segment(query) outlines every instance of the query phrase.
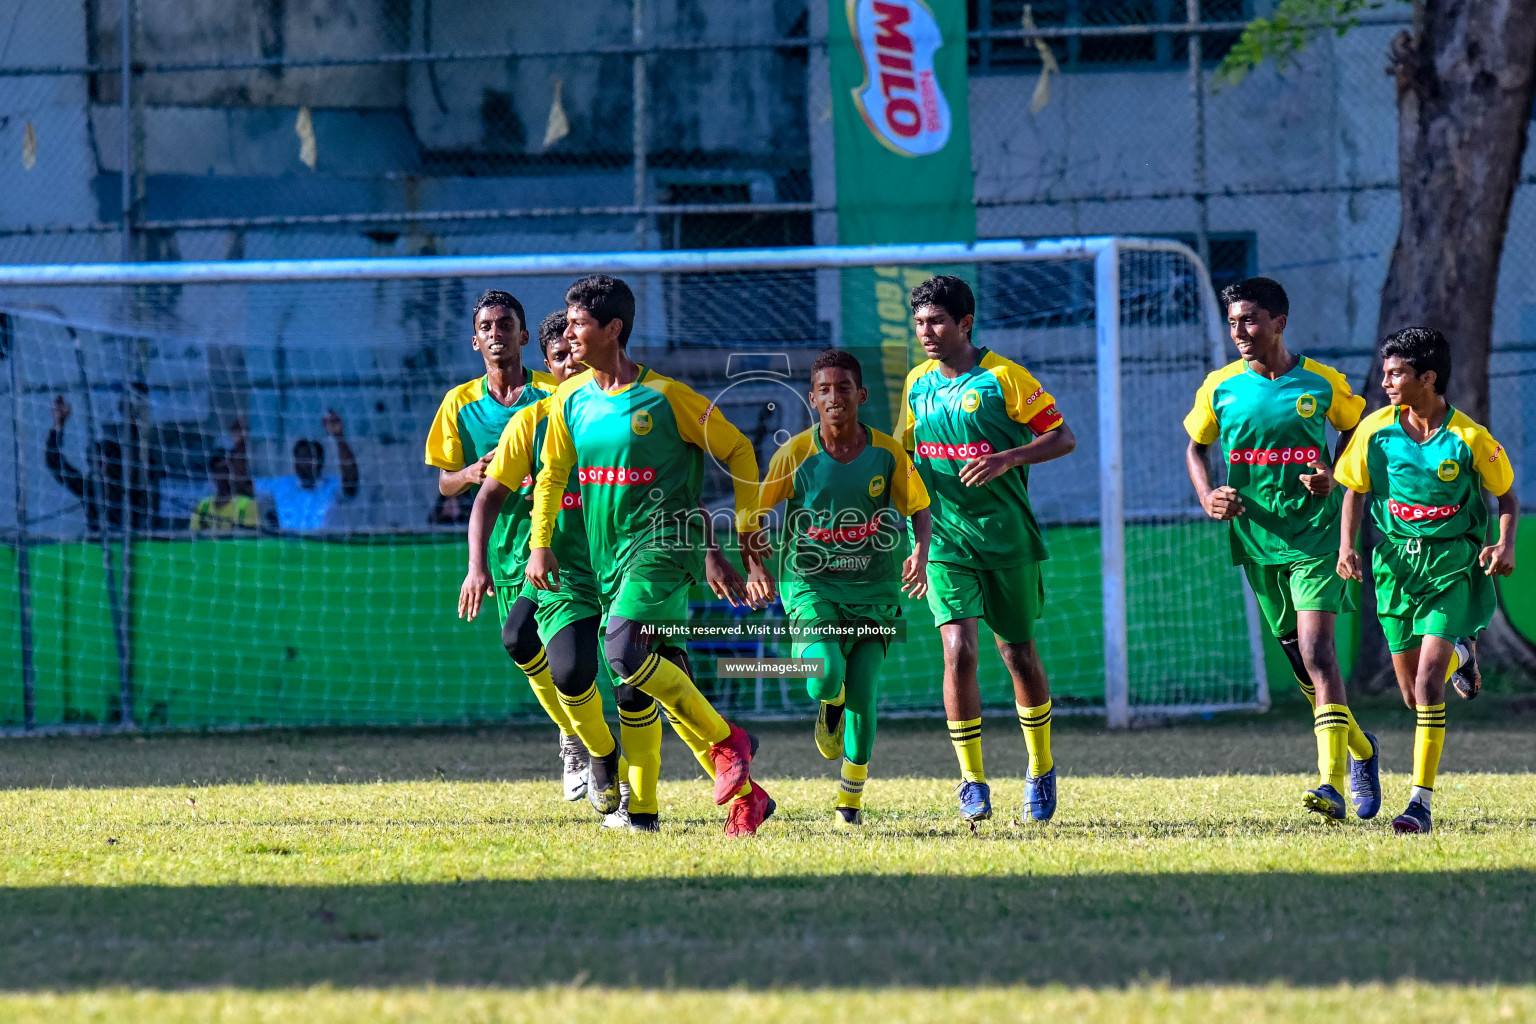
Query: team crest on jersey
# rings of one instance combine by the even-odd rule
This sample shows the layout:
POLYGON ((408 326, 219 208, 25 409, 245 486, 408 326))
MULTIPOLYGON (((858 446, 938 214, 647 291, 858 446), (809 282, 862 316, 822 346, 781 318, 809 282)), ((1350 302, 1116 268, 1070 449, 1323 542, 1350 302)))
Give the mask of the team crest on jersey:
POLYGON ((868 486, 868 494, 872 497, 878 497, 885 489, 886 481, 882 475, 877 475, 870 480, 868 486))
POLYGON ((1296 402, 1296 409, 1298 414, 1304 418, 1311 418, 1317 410, 1317 398, 1313 395, 1308 393, 1300 395, 1296 402))
POLYGON ((1459 474, 1459 465, 1455 460, 1446 459, 1441 462, 1437 470, 1437 475, 1439 479, 1445 482, 1450 482, 1455 480, 1459 474))
POLYGON ((965 392, 962 397, 961 404, 962 408, 968 413, 973 413, 978 409, 981 403, 981 396, 977 390, 972 389, 965 392))
POLYGON ((650 413, 645 410, 639 410, 632 415, 631 425, 634 433, 641 436, 648 434, 651 430, 653 425, 653 421, 650 413))

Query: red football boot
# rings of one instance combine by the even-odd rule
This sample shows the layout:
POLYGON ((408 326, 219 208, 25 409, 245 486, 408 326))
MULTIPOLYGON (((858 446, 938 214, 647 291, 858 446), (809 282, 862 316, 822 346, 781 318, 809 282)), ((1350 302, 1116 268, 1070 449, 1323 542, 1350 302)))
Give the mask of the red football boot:
POLYGON ((730 724, 730 732, 726 738, 710 747, 709 753, 715 769, 714 800, 717 805, 723 805, 732 799, 747 781, 752 756, 750 736, 736 724, 730 724))

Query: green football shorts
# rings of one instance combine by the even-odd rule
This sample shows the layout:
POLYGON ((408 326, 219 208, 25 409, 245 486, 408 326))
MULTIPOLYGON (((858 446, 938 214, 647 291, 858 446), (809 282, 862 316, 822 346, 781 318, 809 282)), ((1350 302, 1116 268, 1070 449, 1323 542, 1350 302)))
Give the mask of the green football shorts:
POLYGON ((560 586, 559 591, 541 591, 533 587, 531 583, 525 583, 521 593, 536 604, 535 620, 540 640, 546 644, 562 629, 583 619, 600 616, 601 612, 596 579, 585 573, 574 573, 562 570, 559 576, 560 586))
MULTIPOLYGON (((870 622, 880 626, 893 626, 901 617, 901 606, 889 604, 848 604, 819 598, 805 585, 796 581, 787 581, 782 589, 787 618, 792 626, 802 629, 829 622, 849 623, 870 622)), ((845 638, 826 636, 791 640, 793 657, 801 657, 805 649, 816 642, 836 642, 844 655, 849 655, 857 644, 871 640, 880 640, 884 650, 888 651, 891 637, 845 638)))
POLYGON ((619 616, 642 623, 681 622, 688 618, 690 589, 703 576, 701 556, 694 552, 674 552, 658 548, 649 548, 637 553, 630 563, 611 584, 609 592, 604 594, 607 617, 619 616), (693 572, 693 563, 699 563, 698 572, 693 572))
POLYGON ((1026 562, 1002 568, 984 569, 954 563, 930 562, 928 568, 929 589, 927 598, 936 626, 967 618, 980 618, 1007 643, 1023 643, 1034 639, 1036 621, 1042 616, 1044 602, 1043 582, 1039 562, 1026 562))
POLYGON ((1336 573, 1337 556, 1301 558, 1289 563, 1268 565, 1244 563, 1242 567, 1262 613, 1273 635, 1279 639, 1297 631, 1296 612, 1302 610, 1338 613, 1356 610, 1356 605, 1346 580, 1336 573))
POLYGON ((1459 537, 1443 540, 1417 539, 1405 541, 1383 541, 1374 548, 1372 575, 1377 597, 1378 617, 1392 653, 1401 653, 1418 647, 1424 636, 1436 636, 1450 641, 1474 637, 1490 623, 1498 603, 1493 582, 1476 562, 1480 547, 1471 538, 1459 537))
POLYGON ((498 579, 493 579, 495 601, 499 612, 498 627, 505 623, 513 605, 520 596, 529 596, 536 604, 538 600, 538 592, 520 582, 508 582, 498 579))

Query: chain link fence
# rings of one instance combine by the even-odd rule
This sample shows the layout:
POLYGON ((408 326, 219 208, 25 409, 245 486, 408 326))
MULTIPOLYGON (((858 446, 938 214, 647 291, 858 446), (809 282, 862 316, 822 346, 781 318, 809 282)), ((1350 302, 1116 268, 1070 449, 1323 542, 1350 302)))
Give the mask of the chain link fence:
MULTIPOLYGON (((358 257, 833 244, 838 241, 831 115, 826 79, 826 12, 797 0, 728 5, 686 0, 570 0, 560 5, 493 5, 480 0, 266 0, 234 7, 205 0, 0 0, 0 263, 358 257)), ((1213 73, 1249 18, 1269 12, 1259 0, 968 0, 969 125, 978 234, 985 238, 1113 234, 1177 237, 1205 258, 1216 286, 1259 272, 1279 278, 1293 298, 1288 341, 1365 386, 1381 288, 1398 228, 1395 88, 1385 70, 1390 39, 1411 24, 1407 4, 1387 5, 1341 37, 1325 32, 1283 73, 1267 65, 1237 85, 1213 86, 1213 73)), ((0 295, 0 311, 21 321, 63 324, 134 356, 147 383, 103 378, 112 395, 91 438, 139 437, 138 424, 199 432, 198 452, 218 448, 240 415, 238 374, 220 361, 233 345, 297 351, 332 330, 397 343, 412 379, 436 392, 481 372, 468 340, 469 290, 435 283, 374 289, 256 323, 260 303, 211 311, 171 290, 0 295), (159 374, 206 378, 208 403, 167 403, 159 374)), ((775 342, 805 353, 839 336, 835 274, 766 279, 736 308, 714 305, 690 281, 669 282, 646 299, 657 345, 668 350, 775 342)), ((1528 156, 1508 232, 1494 325, 1490 427, 1512 453, 1527 509, 1536 499, 1536 280, 1536 157, 1528 156)), ((258 416, 250 425, 252 473, 283 471, 291 437, 258 416)), ((983 305, 1005 310, 1021 290, 989 272, 980 282, 983 305)), ((403 453, 425 429, 425 419, 385 425, 403 453)), ((84 537, 85 510, 37 506, 84 537)), ((79 419, 61 454, 81 465, 89 457, 79 419)), ((554 284, 524 298, 534 319, 560 299, 554 284)), ((36 392, 26 413, 46 428, 51 393, 36 392)), ((349 425, 384 421, 382 408, 343 409, 349 425)), ((209 486, 198 467, 184 471, 188 503, 209 486)), ((305 428, 314 434, 329 399, 316 392, 305 428)), ((0 356, 20 337, 3 326, 0 356)))

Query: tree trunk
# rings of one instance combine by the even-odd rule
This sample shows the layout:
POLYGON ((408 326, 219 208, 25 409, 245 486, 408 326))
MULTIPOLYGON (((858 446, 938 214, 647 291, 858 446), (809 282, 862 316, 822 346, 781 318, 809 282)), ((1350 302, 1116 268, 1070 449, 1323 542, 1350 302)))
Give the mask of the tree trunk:
MULTIPOLYGON (((1377 338, 1414 324, 1439 328, 1451 342, 1454 368, 1447 395, 1452 405, 1484 424, 1489 412, 1489 355, 1495 294, 1513 194, 1518 181, 1536 85, 1536 0, 1423 0, 1415 5, 1415 25, 1392 41, 1390 72, 1396 79, 1399 133, 1400 229, 1382 293, 1377 338)), ((1484 650, 1500 663, 1484 666, 1496 673, 1513 669, 1536 675, 1536 655, 1500 613, 1484 636, 1484 650)), ((1391 679, 1389 656, 1374 615, 1367 615, 1351 682, 1370 692, 1391 679)), ((1383 403, 1377 357, 1362 390, 1374 407, 1383 403)))

